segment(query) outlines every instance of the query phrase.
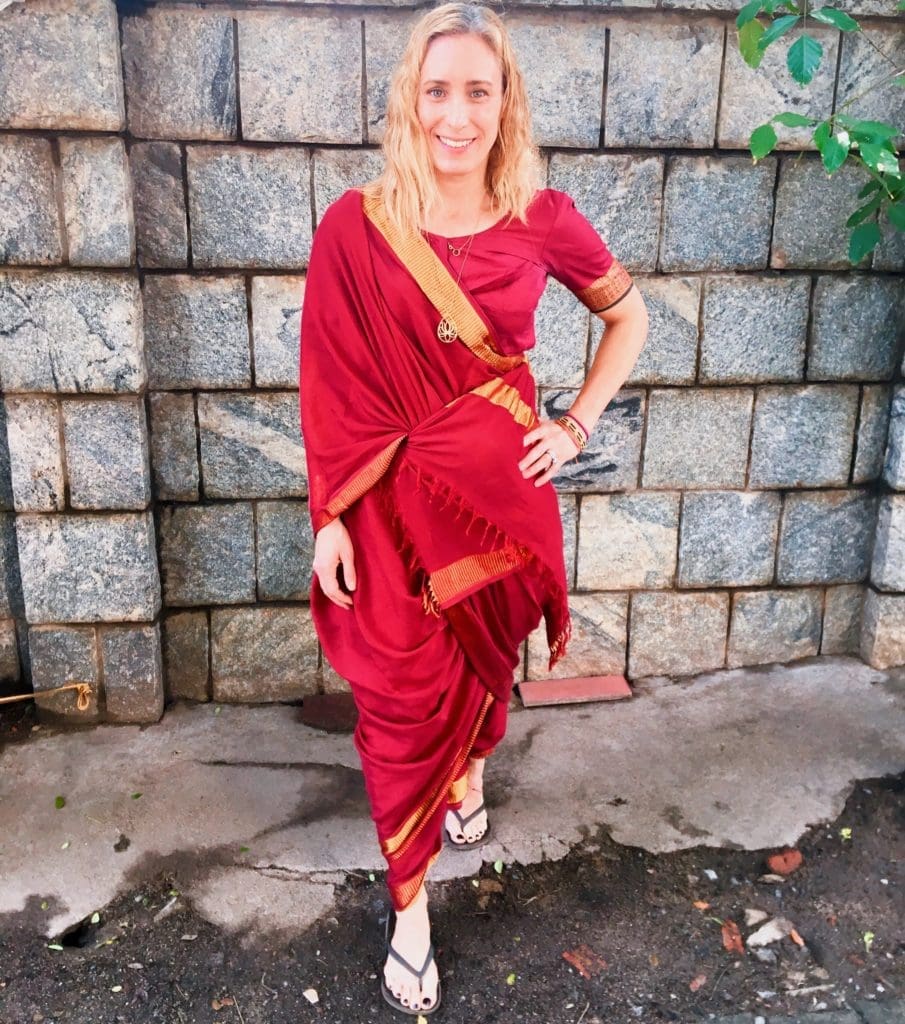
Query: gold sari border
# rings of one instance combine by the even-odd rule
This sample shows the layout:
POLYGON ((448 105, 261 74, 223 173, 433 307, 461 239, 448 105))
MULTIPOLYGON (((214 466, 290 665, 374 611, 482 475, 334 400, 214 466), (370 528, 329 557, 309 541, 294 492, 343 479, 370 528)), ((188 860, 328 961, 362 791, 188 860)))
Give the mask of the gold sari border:
POLYGON ((454 603, 466 592, 481 584, 503 575, 526 564, 526 557, 517 548, 506 546, 495 550, 468 555, 430 574, 427 583, 432 601, 440 607, 454 603))
POLYGON ((517 388, 507 384, 499 377, 494 377, 461 396, 457 397, 454 402, 470 395, 477 395, 509 411, 515 421, 519 424, 528 428, 535 426, 539 421, 533 410, 522 398, 517 388))
POLYGON ((467 768, 462 774, 460 778, 455 779, 449 788, 447 795, 447 802, 451 804, 458 803, 463 800, 467 793, 468 787, 467 768))
POLYGON ((575 294, 592 312, 600 312, 614 305, 626 295, 633 285, 633 279, 615 257, 610 267, 606 273, 575 294))
POLYGON ((498 371, 504 372, 524 362, 524 355, 504 356, 493 346, 490 333, 475 309, 429 244, 421 235, 403 236, 388 218, 382 200, 362 193, 362 203, 365 214, 383 236, 393 251, 440 314, 454 322, 457 328, 459 339, 478 357, 498 371))
MULTIPOLYGON (((389 859, 401 856, 418 835, 433 812, 448 792, 452 782, 460 772, 467 759, 494 695, 489 691, 485 691, 481 707, 467 739, 454 760, 453 764, 435 791, 409 817, 395 834, 380 843, 383 854, 389 859)), ((420 878, 413 894, 417 893, 420 882, 420 878)))
POLYGON ((424 868, 411 878, 402 883, 395 888, 395 894, 403 909, 409 905, 415 897, 420 889, 428 870, 439 857, 442 850, 442 846, 441 849, 432 854, 424 868))
POLYGON ((403 434, 387 446, 329 501, 317 518, 321 521, 314 526, 318 530, 340 514, 371 488, 386 472, 397 450, 407 435, 403 434))

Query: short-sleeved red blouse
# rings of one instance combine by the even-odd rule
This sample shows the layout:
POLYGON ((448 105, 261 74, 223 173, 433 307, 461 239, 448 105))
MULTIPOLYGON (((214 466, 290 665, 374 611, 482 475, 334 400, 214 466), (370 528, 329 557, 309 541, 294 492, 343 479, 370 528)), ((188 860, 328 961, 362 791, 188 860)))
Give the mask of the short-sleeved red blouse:
POLYGON ((550 274, 571 290, 591 311, 598 312, 618 302, 632 288, 632 279, 567 193, 551 188, 539 190, 528 210, 526 225, 515 219, 506 225, 506 218, 475 234, 470 247, 457 257, 450 252, 449 243, 456 247, 468 242, 468 236, 441 236, 426 231, 422 233, 456 279, 462 267, 460 282, 492 322, 501 351, 512 355, 535 346, 534 314, 550 274))

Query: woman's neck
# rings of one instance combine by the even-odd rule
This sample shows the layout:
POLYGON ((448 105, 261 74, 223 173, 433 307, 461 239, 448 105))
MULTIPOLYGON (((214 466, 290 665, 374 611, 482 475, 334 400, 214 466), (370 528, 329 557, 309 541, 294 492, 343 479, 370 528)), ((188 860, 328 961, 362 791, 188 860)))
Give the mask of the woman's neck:
POLYGON ((491 207, 490 198, 483 181, 462 181, 438 182, 439 201, 426 217, 423 225, 425 229, 434 233, 455 236, 482 230, 493 223, 496 219, 491 207))

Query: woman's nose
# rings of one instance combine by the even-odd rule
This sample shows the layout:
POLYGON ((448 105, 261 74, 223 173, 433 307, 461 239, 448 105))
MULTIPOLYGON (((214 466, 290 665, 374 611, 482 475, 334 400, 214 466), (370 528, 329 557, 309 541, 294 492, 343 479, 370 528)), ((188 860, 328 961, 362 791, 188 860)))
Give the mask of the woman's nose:
POLYGON ((457 100, 452 100, 450 103, 446 113, 446 118, 451 128, 458 129, 465 125, 468 119, 467 112, 463 103, 457 100))

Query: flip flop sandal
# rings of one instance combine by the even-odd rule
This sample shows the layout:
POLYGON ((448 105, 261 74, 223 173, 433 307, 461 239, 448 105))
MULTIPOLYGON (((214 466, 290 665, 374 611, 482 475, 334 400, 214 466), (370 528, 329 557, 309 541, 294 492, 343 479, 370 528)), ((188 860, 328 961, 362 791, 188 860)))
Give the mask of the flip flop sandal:
MULTIPOLYGON (((434 958, 434 947, 431 942, 425 962, 420 971, 417 970, 403 958, 392 946, 390 936, 396 917, 395 910, 391 907, 387 917, 385 929, 385 941, 387 954, 395 959, 420 981, 424 976, 434 958)), ((407 1006, 398 1000, 387 985, 384 977, 381 977, 381 991, 386 1001, 395 1009, 410 1015, 430 1015, 439 1007, 441 1000, 441 984, 438 976, 437 991, 435 1001, 430 1007, 419 1009, 407 1006)))
MULTIPOLYGON (((479 839, 472 841, 465 840, 461 841, 453 840, 447 828, 443 825, 444 843, 447 848, 458 850, 470 850, 482 846, 492 838, 490 821, 488 820, 487 828, 479 839)), ((479 814, 486 809, 484 799, 481 803, 473 812, 464 817, 455 808, 447 808, 455 816, 464 835, 464 826, 479 814)))

